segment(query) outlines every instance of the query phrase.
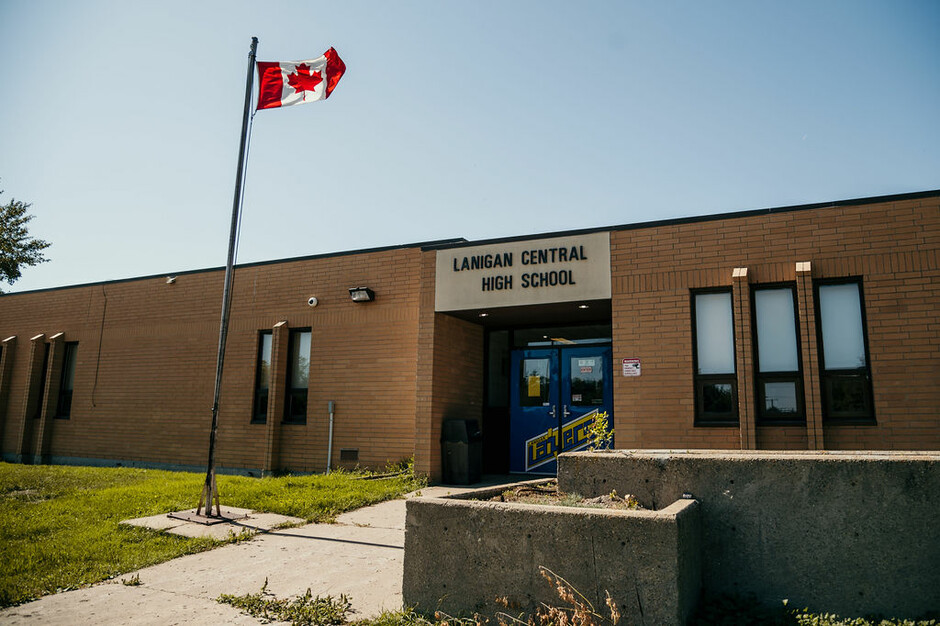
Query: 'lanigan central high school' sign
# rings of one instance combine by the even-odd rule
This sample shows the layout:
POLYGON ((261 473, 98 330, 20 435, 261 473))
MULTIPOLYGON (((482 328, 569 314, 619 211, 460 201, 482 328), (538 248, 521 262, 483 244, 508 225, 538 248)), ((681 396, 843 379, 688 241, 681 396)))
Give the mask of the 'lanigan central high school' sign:
POLYGON ((437 251, 435 311, 452 311, 611 298, 609 232, 591 234, 519 241, 449 249, 437 251))

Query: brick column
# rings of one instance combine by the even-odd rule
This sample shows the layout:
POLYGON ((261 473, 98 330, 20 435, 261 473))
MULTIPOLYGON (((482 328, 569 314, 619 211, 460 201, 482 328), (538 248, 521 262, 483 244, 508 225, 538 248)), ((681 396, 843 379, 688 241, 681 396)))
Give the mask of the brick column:
POLYGON ((64 333, 60 332, 49 338, 49 355, 47 365, 44 389, 40 390, 42 400, 34 445, 34 463, 46 463, 50 454, 50 442, 54 419, 58 402, 58 396, 64 356, 64 333))
POLYGON ((289 330, 286 321, 281 321, 272 327, 272 340, 271 363, 266 423, 265 428, 265 450, 263 468, 263 473, 268 473, 276 471, 279 465, 280 435, 280 426, 283 419, 286 389, 289 330))
POLYGON ((414 454, 415 472, 429 477, 433 480, 440 479, 441 469, 435 458, 439 458, 439 440, 435 438, 440 429, 439 416, 434 415, 433 396, 436 319, 435 310, 436 251, 422 252, 418 327, 416 396, 415 403, 415 447, 414 454))
POLYGON ((808 450, 825 450, 824 444, 820 389, 819 366, 814 297, 811 262, 797 262, 795 267, 798 301, 799 328, 803 371, 803 389, 805 406, 808 450))
POLYGON ((741 449, 757 449, 755 417, 755 395, 753 381, 753 352, 751 328, 751 302, 747 268, 734 268, 732 275, 733 297, 733 318, 735 342, 740 440, 741 449))
POLYGON ((19 462, 28 462, 32 460, 29 451, 33 417, 37 409, 37 403, 41 401, 39 385, 45 350, 45 334, 40 334, 31 338, 27 366, 26 383, 23 394, 23 399, 19 416, 20 422, 16 442, 15 453, 19 462))
POLYGON ((6 417, 8 413, 9 389, 12 368, 15 358, 16 340, 16 336, 11 336, 4 340, 0 349, 0 451, 2 451, 2 445, 5 431, 6 417))

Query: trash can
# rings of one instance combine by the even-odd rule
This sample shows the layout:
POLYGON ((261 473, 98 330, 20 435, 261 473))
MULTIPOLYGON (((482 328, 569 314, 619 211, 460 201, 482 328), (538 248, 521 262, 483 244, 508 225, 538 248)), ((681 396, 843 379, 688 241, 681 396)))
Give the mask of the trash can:
POLYGON ((443 482, 447 484, 461 484, 465 485, 480 482, 481 478, 482 454, 482 434, 476 420, 452 419, 443 421, 441 440, 442 448, 443 482))

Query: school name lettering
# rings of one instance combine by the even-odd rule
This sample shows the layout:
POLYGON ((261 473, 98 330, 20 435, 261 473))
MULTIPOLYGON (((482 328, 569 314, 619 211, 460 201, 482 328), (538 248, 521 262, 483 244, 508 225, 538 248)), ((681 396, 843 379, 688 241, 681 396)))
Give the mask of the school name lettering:
MULTIPOLYGON (((481 292, 511 290, 517 285, 523 289, 560 286, 577 285, 572 269, 557 270, 524 272, 518 276, 518 283, 515 282, 516 275, 510 274, 489 275, 481 277, 481 292)), ((525 250, 519 255, 520 265, 526 266, 583 261, 588 259, 584 246, 566 246, 548 248, 525 250)), ((461 259, 453 258, 453 271, 458 272, 508 267, 513 267, 514 257, 513 252, 465 256, 461 259)))
MULTIPOLYGON (((558 247, 521 251, 521 265, 533 265, 588 260, 583 246, 573 246, 569 247, 558 247)), ((487 269, 498 267, 513 267, 514 254, 510 251, 505 253, 474 255, 469 257, 465 256, 459 262, 456 256, 453 260, 453 271, 457 272, 470 270, 487 269)))

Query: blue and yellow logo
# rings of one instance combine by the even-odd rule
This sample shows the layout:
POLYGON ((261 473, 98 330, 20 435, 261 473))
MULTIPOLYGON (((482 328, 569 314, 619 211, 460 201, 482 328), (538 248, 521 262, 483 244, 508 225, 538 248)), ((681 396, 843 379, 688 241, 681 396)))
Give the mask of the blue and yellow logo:
POLYGON ((526 441, 526 471, 529 471, 554 460, 559 453, 577 450, 587 446, 589 442, 589 430, 599 412, 596 409, 590 412, 564 424, 561 429, 560 441, 561 445, 559 451, 559 428, 552 428, 526 441))

